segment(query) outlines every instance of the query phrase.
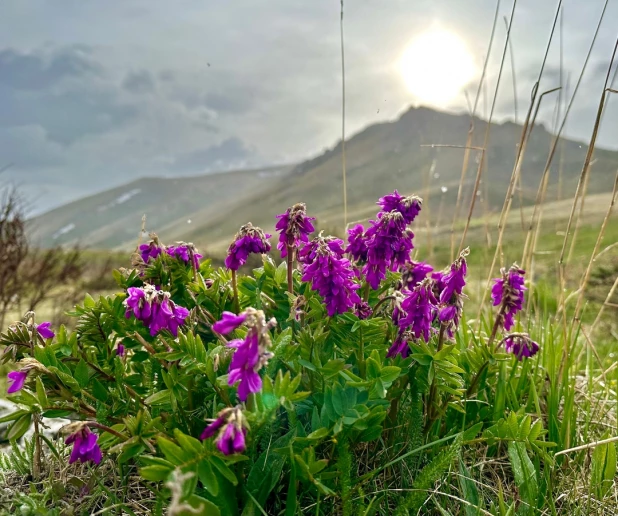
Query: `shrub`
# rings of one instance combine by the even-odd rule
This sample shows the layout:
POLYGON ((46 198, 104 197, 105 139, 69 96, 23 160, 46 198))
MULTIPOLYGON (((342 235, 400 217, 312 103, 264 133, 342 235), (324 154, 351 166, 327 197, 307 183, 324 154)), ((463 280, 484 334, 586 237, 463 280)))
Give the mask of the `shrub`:
MULTIPOLYGON (((463 316, 468 249, 443 271, 412 260, 413 234, 409 226, 422 208, 418 196, 402 197, 396 191, 380 200, 381 210, 368 226, 350 229, 350 243, 321 234, 309 239, 313 226, 301 203, 278 217, 279 249, 285 258, 278 266, 269 255, 269 236, 250 224, 242 227, 230 246, 226 267, 216 269, 189 243, 165 246, 155 237, 141 247, 132 269, 113 272, 122 293, 95 299, 89 296, 69 314, 77 319, 75 332, 36 323, 34 312, 2 333, 3 361, 15 360, 18 370, 10 374, 12 398, 21 408, 3 419, 11 422, 9 438, 18 440, 35 421, 35 440, 43 439, 37 426, 50 416, 74 419, 67 429, 66 444, 73 447, 68 462, 89 463, 94 474, 107 463, 139 468, 140 475, 170 514, 335 514, 414 513, 431 501, 433 487, 470 447, 483 443, 487 455, 496 456, 506 447, 524 513, 542 505, 550 483, 545 473, 552 464, 542 419, 526 414, 538 398, 534 368, 540 346, 522 331, 518 320, 524 295, 524 271, 515 266, 503 271, 491 292, 496 311, 492 326, 487 320, 475 334, 463 316), (251 253, 263 254, 263 265, 243 275, 239 272, 251 253)), ((464 463, 460 461, 461 510, 491 506, 499 500, 484 500, 464 463)))

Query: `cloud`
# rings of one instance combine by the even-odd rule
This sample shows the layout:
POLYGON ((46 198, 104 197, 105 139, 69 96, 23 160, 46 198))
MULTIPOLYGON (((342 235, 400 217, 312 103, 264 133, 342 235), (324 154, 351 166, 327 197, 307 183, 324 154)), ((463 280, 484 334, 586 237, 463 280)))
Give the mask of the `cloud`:
POLYGON ((128 91, 132 93, 141 94, 150 93, 154 91, 155 87, 155 83, 151 74, 146 69, 134 72, 130 72, 125 78, 123 82, 123 87, 128 91))
POLYGON ((174 168, 181 171, 191 173, 201 173, 213 171, 213 167, 220 170, 239 168, 247 164, 248 161, 251 157, 254 161, 257 157, 255 151, 248 149, 240 139, 233 137, 225 140, 218 144, 178 156, 174 161, 174 168))

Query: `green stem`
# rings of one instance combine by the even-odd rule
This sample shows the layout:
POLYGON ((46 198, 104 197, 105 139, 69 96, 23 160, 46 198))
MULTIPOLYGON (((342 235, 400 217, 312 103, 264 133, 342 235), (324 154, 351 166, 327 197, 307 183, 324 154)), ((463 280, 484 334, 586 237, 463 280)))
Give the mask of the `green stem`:
MULTIPOLYGON (((431 427, 437 418, 439 414, 433 407, 437 394, 437 387, 435 374, 430 388, 430 392, 428 397, 426 409, 426 420, 425 433, 428 433, 431 427)), ((437 347, 437 352, 440 352, 443 346, 446 326, 442 324, 439 331, 439 337, 437 347)))
POLYGON ((237 279, 237 275, 235 270, 232 270, 232 284, 234 300, 234 308, 237 315, 240 311, 238 292, 237 279))

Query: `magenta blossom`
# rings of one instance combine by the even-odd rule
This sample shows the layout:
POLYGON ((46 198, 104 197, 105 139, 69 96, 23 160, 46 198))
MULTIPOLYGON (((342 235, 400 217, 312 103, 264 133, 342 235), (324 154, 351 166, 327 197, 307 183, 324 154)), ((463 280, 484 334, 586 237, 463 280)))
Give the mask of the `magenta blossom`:
POLYGON ((176 258, 182 261, 187 265, 190 261, 190 257, 192 253, 193 257, 193 264, 197 269, 199 266, 199 260, 203 257, 197 251, 192 244, 179 243, 179 244, 175 246, 173 245, 167 246, 165 250, 167 254, 171 257, 176 258))
POLYGON ((433 267, 425 262, 422 261, 418 262, 411 260, 399 268, 402 274, 402 280, 404 287, 411 289, 423 280, 427 275, 433 271, 433 267))
POLYGON ((406 228, 406 223, 402 215, 397 211, 392 211, 388 213, 379 213, 377 219, 370 221, 371 226, 365 232, 367 251, 367 262, 363 268, 363 272, 370 286, 375 290, 379 288, 379 284, 386 276, 386 270, 396 271, 409 260, 413 245, 413 233, 406 228))
POLYGON ((11 383, 8 388, 7 393, 10 394, 17 392, 23 388, 28 375, 28 371, 23 370, 19 371, 13 371, 8 373, 7 378, 11 383))
POLYGON ((407 358, 409 356, 410 350, 407 339, 403 335, 399 335, 395 340, 389 349, 386 356, 389 358, 393 358, 399 355, 403 358, 407 358))
POLYGON ((221 320, 214 323, 212 327, 213 331, 223 335, 230 333, 243 323, 246 319, 246 314, 242 313, 238 315, 231 313, 233 312, 223 311, 221 320))
POLYGON ((297 248, 309 242, 309 235, 315 231, 315 229, 312 223, 315 219, 314 217, 307 217, 306 212, 306 207, 304 203, 298 203, 291 207, 284 213, 276 216, 279 219, 275 227, 280 234, 277 249, 281 251, 282 258, 287 257, 289 247, 297 248))
POLYGON ((250 223, 245 224, 247 225, 242 226, 229 247, 227 256, 225 260, 225 264, 228 269, 236 271, 246 263, 248 257, 250 253, 263 254, 269 252, 271 248, 268 238, 272 235, 264 233, 259 227, 255 227, 250 223))
POLYGON ((227 346, 235 350, 230 363, 228 374, 228 385, 232 386, 238 383, 238 396, 241 401, 246 401, 250 393, 260 392, 262 387, 262 380, 258 371, 267 364, 272 355, 270 351, 271 343, 269 332, 276 324, 275 320, 266 321, 264 313, 249 307, 243 314, 245 318, 244 324, 248 327, 248 331, 244 339, 238 339, 228 342, 227 346))
POLYGON ((70 465, 78 460, 83 463, 90 461, 97 465, 101 462, 102 456, 100 448, 97 442, 99 436, 91 432, 88 426, 84 425, 81 429, 70 435, 65 439, 65 445, 73 444, 73 449, 69 461, 70 465))
POLYGON ((467 248, 461 252, 459 257, 453 262, 448 272, 443 272, 440 278, 441 287, 442 289, 439 296, 440 306, 439 319, 441 323, 445 328, 449 338, 453 338, 459 324, 463 310, 463 301, 465 297, 463 293, 463 289, 466 283, 465 277, 467 272, 467 266, 466 257, 469 253, 469 249, 467 248))
POLYGON ((37 326, 37 331, 42 338, 45 339, 55 338, 55 333, 50 329, 51 323, 52 322, 43 322, 37 326))
POLYGON ((507 336, 503 341, 505 345, 505 349, 507 353, 511 353, 517 357, 520 362, 525 357, 530 358, 536 354, 540 349, 538 344, 530 338, 527 334, 514 333, 507 336))
POLYGON ((121 343, 119 344, 118 345, 116 351, 117 356, 122 357, 124 357, 126 352, 125 346, 121 343))
POLYGON ((367 252, 368 252, 364 233, 365 231, 363 224, 358 224, 353 227, 348 229, 348 245, 345 250, 345 251, 354 261, 363 263, 367 261, 367 252))
POLYGON ((504 322, 504 327, 508 332, 514 325, 514 316, 522 309, 524 300, 524 293, 527 289, 524 285, 524 277, 525 271, 514 263, 509 270, 501 269, 502 277, 494 279, 494 284, 492 288, 492 297, 494 306, 500 306, 500 313, 504 322))
POLYGON ((303 265, 303 272, 302 281, 311 282, 311 289, 320 293, 326 306, 328 315, 332 316, 346 312, 362 301, 356 291, 361 287, 355 281, 355 274, 349 261, 343 257, 344 252, 342 240, 331 237, 326 238, 319 236, 303 247, 299 254, 299 260, 303 265))
POLYGON ((406 224, 410 224, 420 212, 422 205, 422 200, 420 197, 413 195, 406 197, 400 195, 396 189, 392 194, 389 194, 381 198, 377 203, 385 213, 396 211, 402 215, 406 224))
POLYGON ((126 308, 125 317, 129 319, 132 315, 143 322, 145 326, 149 328, 151 336, 155 336, 159 332, 166 329, 175 337, 177 336, 179 327, 184 324, 185 320, 189 314, 189 310, 171 301, 169 292, 158 290, 154 286, 146 284, 143 288, 131 287, 127 289, 128 295, 124 302, 126 308))
POLYGON ((401 303, 401 309, 404 313, 399 317, 398 324, 401 332, 409 329, 416 339, 423 337, 426 342, 429 342, 432 330, 432 324, 437 312, 437 300, 432 291, 432 279, 425 279, 420 283, 411 291, 402 291, 405 297, 401 303))
POLYGON ((139 245, 139 252, 142 259, 144 263, 148 263, 150 259, 154 260, 162 253, 162 248, 159 244, 158 239, 155 237, 147 243, 139 245))
POLYGON ((203 440, 211 438, 217 435, 216 444, 220 452, 225 455, 230 455, 244 452, 246 448, 247 423, 240 407, 228 408, 221 411, 216 419, 209 425, 205 429, 199 438, 203 440))

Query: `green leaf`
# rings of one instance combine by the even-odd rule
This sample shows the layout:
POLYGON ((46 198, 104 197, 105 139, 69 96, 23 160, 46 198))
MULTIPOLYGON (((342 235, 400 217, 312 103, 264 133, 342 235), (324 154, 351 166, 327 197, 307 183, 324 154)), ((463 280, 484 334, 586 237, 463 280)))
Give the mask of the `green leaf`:
POLYGON ((157 443, 162 453, 163 453, 167 460, 176 465, 181 465, 185 462, 190 461, 192 457, 191 453, 185 451, 176 444, 169 440, 163 437, 157 437, 157 443))
POLYGON ((203 453, 204 451, 203 447, 200 441, 193 437, 184 434, 178 429, 174 429, 174 436, 177 441, 182 449, 187 452, 192 453, 199 455, 203 453))
POLYGON ((173 469, 169 467, 161 465, 152 465, 143 467, 139 470, 140 474, 144 479, 156 482, 160 482, 166 480, 173 469))
POLYGON ((207 459, 203 459, 198 465, 198 474, 199 478, 206 489, 214 496, 218 496, 219 490, 219 484, 210 464, 207 459))
POLYGON ((0 418, 0 423, 8 422, 10 421, 14 421, 20 418, 24 415, 30 413, 29 411, 22 409, 20 409, 12 413, 6 415, 0 418))
POLYGON ((595 447, 592 455, 591 468, 591 484, 595 490, 599 499, 603 499, 608 493, 613 486, 614 478, 616 474, 616 450, 615 445, 612 441, 611 443, 602 444, 595 447))
POLYGON ((45 388, 41 379, 38 375, 36 378, 36 389, 38 401, 41 407, 45 407, 49 405, 47 394, 45 388))
POLYGON ((381 369, 380 365, 377 361, 370 357, 366 360, 367 376, 369 378, 379 378, 381 375, 381 369))
POLYGON ((464 508, 466 516, 477 516, 481 513, 480 498, 476 483, 472 479, 469 471, 466 467, 464 461, 460 459, 459 466, 459 483, 463 499, 470 503, 469 505, 465 505, 464 508))
POLYGON ((164 406, 170 404, 170 399, 171 391, 166 389, 155 393, 144 400, 146 404, 154 406, 164 406))
POLYGON ((197 495, 194 494, 189 497, 187 501, 195 510, 182 510, 175 513, 178 516, 194 516, 198 515, 202 516, 221 516, 219 508, 210 501, 197 495))
POLYGON ((30 427, 32 420, 32 414, 28 413, 27 414, 21 415, 10 427, 7 433, 7 439, 10 441, 15 441, 19 439, 27 432, 30 427))
POLYGON ((218 457, 213 455, 210 460, 212 465, 231 483, 235 486, 238 485, 238 481, 235 475, 229 467, 218 457))
POLYGON ((284 260, 278 267, 275 272, 274 276, 274 280, 277 285, 280 285, 287 281, 287 264, 284 260))
POLYGON ((387 366, 382 368, 379 375, 381 380, 386 383, 391 383, 395 381, 399 376, 401 372, 401 368, 394 366, 387 366))
POLYGON ((106 402, 109 396, 109 394, 107 390, 101 382, 95 378, 94 378, 92 382, 92 393, 94 397, 98 400, 102 402, 106 402))
POLYGON ((516 483, 518 487, 521 497, 525 504, 521 506, 521 510, 522 514, 534 514, 537 505, 538 489, 538 481, 535 468, 529 457, 524 443, 512 441, 508 443, 508 452, 516 483))
POLYGON ((83 388, 87 386, 89 381, 89 370, 88 366, 84 360, 80 359, 75 369, 74 373, 74 377, 77 381, 79 385, 83 388))
POLYGON ((329 433, 329 429, 324 427, 322 427, 310 433, 307 437, 307 439, 313 440, 317 440, 325 438, 329 433))

